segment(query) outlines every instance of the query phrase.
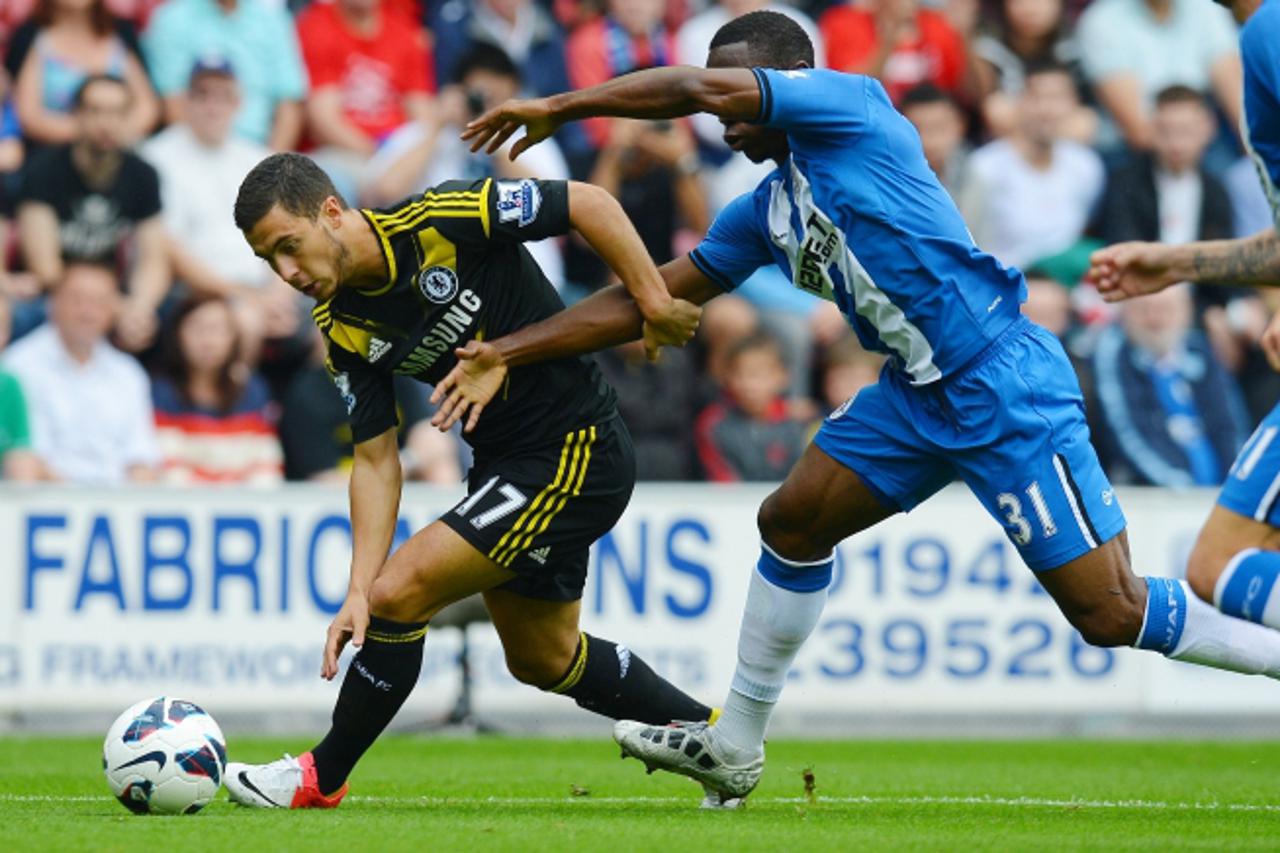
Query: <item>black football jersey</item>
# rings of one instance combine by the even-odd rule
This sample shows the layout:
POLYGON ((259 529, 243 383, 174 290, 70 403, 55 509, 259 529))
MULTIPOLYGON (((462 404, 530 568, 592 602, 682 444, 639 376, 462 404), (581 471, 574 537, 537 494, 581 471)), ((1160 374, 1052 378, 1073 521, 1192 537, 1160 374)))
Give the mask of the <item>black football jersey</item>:
MULTIPOLYGON (((355 443, 375 437, 397 423, 392 376, 399 373, 432 385, 446 375, 458 362, 453 350, 473 339, 495 339, 563 310, 563 302, 521 242, 564 234, 569 230, 568 187, 565 181, 487 180, 445 182, 386 210, 361 210, 380 241, 389 273, 386 284, 376 289, 340 288, 331 299, 316 306, 312 314, 326 339, 328 367, 348 409, 355 443)), ((485 409, 475 429, 464 436, 479 454, 501 454, 523 447, 561 440, 571 430, 608 419, 616 412, 616 399, 590 355, 513 367, 505 386, 485 409)))

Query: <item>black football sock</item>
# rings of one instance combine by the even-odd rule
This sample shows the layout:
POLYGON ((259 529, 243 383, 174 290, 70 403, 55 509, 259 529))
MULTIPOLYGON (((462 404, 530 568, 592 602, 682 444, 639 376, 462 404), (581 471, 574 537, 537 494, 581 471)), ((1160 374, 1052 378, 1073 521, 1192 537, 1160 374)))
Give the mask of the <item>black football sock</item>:
POLYGON ((581 707, 614 719, 628 719, 663 725, 673 721, 705 721, 711 716, 712 709, 692 698, 659 676, 640 658, 624 646, 584 633, 580 635, 579 644, 572 663, 560 681, 544 689, 572 697, 581 707))
POLYGON ((421 668, 427 623, 402 623, 371 616, 363 646, 347 670, 332 717, 332 727, 320 743, 312 749, 320 791, 325 795, 332 794, 340 788, 357 762, 391 721, 409 695, 418 680, 421 668))

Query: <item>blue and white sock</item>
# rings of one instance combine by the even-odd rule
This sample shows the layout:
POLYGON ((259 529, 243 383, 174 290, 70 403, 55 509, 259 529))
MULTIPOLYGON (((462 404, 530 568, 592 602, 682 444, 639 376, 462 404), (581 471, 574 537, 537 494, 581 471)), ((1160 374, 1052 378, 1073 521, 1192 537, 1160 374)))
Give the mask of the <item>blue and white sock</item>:
POLYGON ((1134 647, 1159 652, 1172 659, 1247 674, 1261 674, 1280 679, 1280 632, 1224 614, 1199 599, 1184 581, 1147 576, 1148 595, 1144 622, 1134 647))
POLYGON ((785 683, 789 669, 799 650, 818 622, 825 604, 833 570, 834 554, 822 560, 811 562, 792 561, 782 557, 762 542, 762 552, 751 579, 738 642, 738 664, 723 710, 713 729, 715 739, 724 758, 732 764, 745 763, 761 753, 770 716, 785 683))
POLYGON ((1280 629, 1280 591, 1275 582, 1280 574, 1280 552, 1255 549, 1243 550, 1232 558, 1217 581, 1214 591, 1214 604, 1225 614, 1280 629))

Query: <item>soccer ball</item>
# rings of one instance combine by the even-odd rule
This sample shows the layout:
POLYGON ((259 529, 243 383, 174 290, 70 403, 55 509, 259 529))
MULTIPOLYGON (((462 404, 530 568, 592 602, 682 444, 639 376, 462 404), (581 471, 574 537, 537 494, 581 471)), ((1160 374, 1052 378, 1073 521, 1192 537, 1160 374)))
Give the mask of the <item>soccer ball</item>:
POLYGON ((125 807, 138 814, 193 814, 212 801, 220 788, 226 762, 225 740, 217 723, 202 709, 190 701, 163 696, 138 702, 122 713, 109 728, 103 747, 103 766, 111 791, 125 807))

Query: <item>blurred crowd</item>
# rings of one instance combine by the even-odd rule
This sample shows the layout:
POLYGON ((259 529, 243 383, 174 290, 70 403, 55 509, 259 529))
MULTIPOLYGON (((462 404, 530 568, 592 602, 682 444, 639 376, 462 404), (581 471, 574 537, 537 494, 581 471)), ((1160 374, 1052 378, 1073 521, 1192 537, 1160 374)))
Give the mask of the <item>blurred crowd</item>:
MULTIPOLYGON (((383 206, 447 178, 526 177, 590 180, 619 197, 658 264, 694 247, 722 205, 755 185, 770 169, 730 155, 714 119, 659 122, 596 119, 566 127, 517 161, 471 153, 457 138, 467 120, 506 98, 585 87, 646 66, 703 63, 713 33, 732 17, 763 7, 790 14, 812 34, 822 66, 877 76, 920 134, 928 160, 963 212, 979 245, 1029 277, 1027 314, 1062 338, 1079 371, 1097 446, 1114 482, 1178 486, 1218 484, 1250 430, 1280 395, 1257 344, 1272 308, 1255 292, 1176 286, 1157 296, 1109 307, 1082 281, 1090 250, 1130 238, 1177 242, 1253 234, 1271 223, 1266 201, 1238 140, 1241 77, 1235 26, 1224 9, 1206 0, 870 0, 779 3, 731 0, 0 0, 0 451, 4 478, 102 484, 130 481, 263 483, 343 478, 351 452, 345 409, 323 366, 323 350, 304 301, 254 257, 231 220, 239 180, 271 150, 299 150, 315 158, 351 204, 383 206)), ((775 267, 709 304, 696 342, 651 364, 637 345, 599 355, 636 442, 642 480, 778 480, 797 459, 820 419, 876 379, 883 359, 862 349, 835 308, 795 289, 775 267)), ((403 458, 409 479, 457 483, 470 460, 460 438, 430 428, 429 388, 407 380, 398 390, 403 458)), ((609 270, 578 241, 565 237, 529 247, 567 303, 610 283, 609 270)))

